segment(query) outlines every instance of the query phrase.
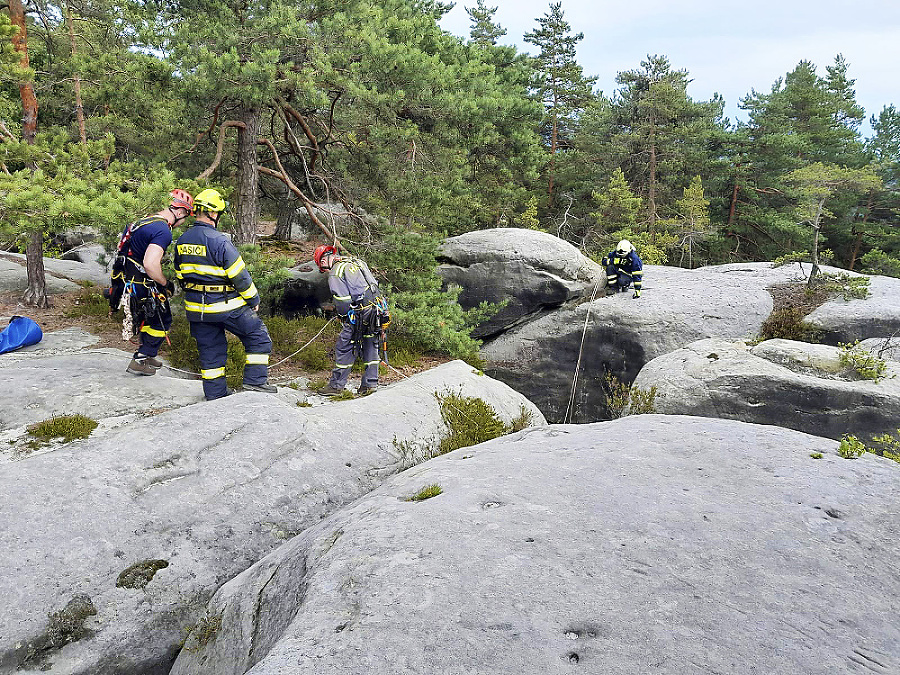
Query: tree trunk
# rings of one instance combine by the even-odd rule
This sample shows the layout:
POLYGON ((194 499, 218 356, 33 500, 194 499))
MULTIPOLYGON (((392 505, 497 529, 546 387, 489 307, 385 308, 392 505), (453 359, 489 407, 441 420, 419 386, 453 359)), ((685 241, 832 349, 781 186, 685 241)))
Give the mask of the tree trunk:
POLYGON ((552 211, 554 200, 554 183, 555 157, 557 149, 558 134, 557 99, 555 89, 554 96, 553 108, 551 112, 551 156, 549 164, 548 197, 548 207, 552 211))
POLYGON ((731 227, 733 223, 735 217, 737 200, 739 192, 739 185, 736 178, 734 183, 733 190, 729 210, 729 214, 727 224, 728 227, 731 227))
POLYGON ((46 308, 50 306, 47 294, 45 272, 43 264, 43 233, 38 230, 30 232, 30 237, 26 248, 27 288, 22 298, 22 302, 27 306, 46 308))
MULTIPOLYGON (((86 130, 84 112, 81 94, 81 83, 80 74, 76 71, 74 74, 74 83, 75 105, 76 114, 79 131, 80 140, 83 145, 87 145, 86 130)), ((71 13, 71 8, 68 3, 66 6, 66 20, 67 20, 71 54, 74 60, 77 52, 74 29, 71 13)))
POLYGON ((821 225, 821 218, 824 206, 824 200, 820 200, 814 221, 812 224, 814 229, 814 235, 811 255, 812 261, 812 267, 808 283, 811 288, 814 284, 814 278, 820 273, 818 262, 818 248, 821 225))
MULTIPOLYGON (((34 143, 37 127, 38 104, 32 83, 28 81, 19 82, 19 88, 23 109, 23 140, 30 144, 34 143)), ((13 39, 14 49, 21 54, 20 65, 24 68, 29 68, 29 60, 27 42, 27 30, 25 20, 25 13, 22 0, 9 0, 9 14, 11 23, 20 30, 13 39)))
MULTIPOLYGON (((29 238, 26 248, 27 288, 22 298, 23 305, 42 308, 50 307, 46 287, 45 271, 43 264, 43 231, 39 229, 29 231, 29 238)), ((18 85, 23 109, 23 140, 34 145, 37 128, 38 102, 31 81, 23 81, 18 85)), ((11 23, 20 30, 13 39, 14 49, 21 54, 20 65, 26 69, 29 65, 29 60, 24 6, 21 0, 10 0, 8 7, 11 23)), ((29 167, 33 171, 37 170, 33 162, 29 167)))
POLYGON ((650 124, 650 136, 649 181, 648 196, 650 212, 649 215, 649 230, 651 243, 655 243, 657 217, 656 194, 657 164, 655 137, 655 118, 651 110, 649 122, 650 124))
POLYGON ((261 123, 260 110, 255 107, 244 107, 240 120, 246 125, 238 131, 237 159, 238 163, 237 180, 237 194, 234 214, 236 221, 235 243, 256 243, 257 224, 259 213, 259 176, 256 149, 261 123))
POLYGON ((867 202, 867 209, 859 229, 854 228, 853 233, 856 237, 851 259, 849 266, 849 270, 853 271, 858 257, 865 226, 872 209, 874 200, 874 193, 870 191, 867 202))
POLYGON ((304 207, 299 200, 295 198, 286 186, 283 195, 279 198, 277 206, 277 216, 276 227, 273 235, 276 240, 285 241, 290 241, 292 233, 292 227, 299 210, 304 207))

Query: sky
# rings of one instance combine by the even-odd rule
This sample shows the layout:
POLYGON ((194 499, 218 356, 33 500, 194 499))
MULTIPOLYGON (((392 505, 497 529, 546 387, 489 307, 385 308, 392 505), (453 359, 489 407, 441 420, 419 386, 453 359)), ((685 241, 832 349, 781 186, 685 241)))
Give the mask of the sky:
MULTIPOLYGON (((746 121, 746 114, 738 108, 739 100, 751 91, 769 92, 775 81, 805 59, 815 64, 821 77, 839 52, 849 64, 849 76, 856 80, 857 102, 866 109, 867 121, 861 129, 865 135, 872 133, 867 119, 892 103, 900 107, 900 0, 759 0, 742 4, 707 0, 625 0, 562 0, 563 13, 573 32, 585 34, 578 46, 578 61, 586 75, 598 77, 596 87, 608 96, 616 90, 616 73, 638 68, 648 54, 666 55, 674 68, 687 70, 692 81, 687 92, 695 100, 708 100, 716 91, 726 99, 725 116, 746 121)), ((538 27, 536 19, 549 13, 548 0, 488 0, 487 5, 498 8, 493 20, 508 31, 499 41, 535 55, 536 48, 521 38, 538 27)), ((476 6, 478 0, 461 0, 440 22, 447 31, 468 38, 471 22, 464 8, 476 6)))

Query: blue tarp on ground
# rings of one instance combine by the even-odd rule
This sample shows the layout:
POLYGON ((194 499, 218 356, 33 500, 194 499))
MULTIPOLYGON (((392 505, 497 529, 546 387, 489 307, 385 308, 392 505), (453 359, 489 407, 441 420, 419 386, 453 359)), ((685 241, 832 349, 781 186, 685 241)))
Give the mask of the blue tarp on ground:
POLYGON ((0 334, 0 354, 8 352, 40 342, 43 335, 40 326, 30 318, 19 316, 13 316, 9 324, 0 334))

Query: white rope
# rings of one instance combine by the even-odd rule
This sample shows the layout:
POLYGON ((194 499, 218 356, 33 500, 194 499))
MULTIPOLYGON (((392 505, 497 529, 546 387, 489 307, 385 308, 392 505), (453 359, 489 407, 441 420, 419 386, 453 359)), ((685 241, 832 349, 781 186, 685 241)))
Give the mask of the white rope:
POLYGON ((269 366, 270 369, 277 367, 286 361, 298 354, 304 349, 314 342, 325 330, 335 319, 332 317, 314 337, 308 342, 296 351, 290 355, 273 365, 269 366))
POLYGON ((602 279, 597 282, 592 293, 590 301, 588 305, 581 340, 579 351, 574 373, 572 387, 563 423, 569 423, 574 412, 574 404, 581 361, 582 361, 583 349, 589 320, 591 311, 591 305, 595 299, 600 286, 602 279))

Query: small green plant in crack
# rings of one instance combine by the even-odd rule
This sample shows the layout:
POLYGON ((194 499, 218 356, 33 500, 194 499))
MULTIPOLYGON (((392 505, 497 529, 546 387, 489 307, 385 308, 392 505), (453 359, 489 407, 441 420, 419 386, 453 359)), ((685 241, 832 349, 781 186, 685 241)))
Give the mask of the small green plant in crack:
POLYGON ((207 614, 200 619, 195 625, 186 629, 186 634, 182 643, 182 648, 189 652, 194 652, 198 651, 209 643, 218 633, 222 626, 223 614, 213 615, 207 614))
POLYGON ((415 502, 423 501, 440 495, 443 491, 439 484, 431 484, 424 487, 414 494, 406 499, 406 501, 415 502))
POLYGON ((83 415, 58 416, 31 425, 26 429, 30 435, 39 441, 46 443, 54 439, 60 438, 65 442, 70 442, 74 440, 88 438, 93 430, 98 426, 98 422, 83 415))
POLYGON ((866 448, 871 452, 885 457, 895 462, 900 463, 900 428, 898 428, 894 434, 888 433, 873 437, 873 442, 880 445, 879 449, 866 448))
POLYGON ((846 459, 852 459, 860 457, 866 453, 867 449, 864 443, 855 436, 846 433, 842 438, 838 450, 839 456, 846 459))
POLYGON ((824 455, 820 452, 812 452, 814 453, 810 453, 810 457, 814 459, 822 459, 824 455))
POLYGON ((857 374, 862 378, 878 382, 882 379, 887 368, 887 364, 885 360, 878 357, 859 345, 858 340, 851 343, 838 343, 840 350, 839 363, 857 374))

